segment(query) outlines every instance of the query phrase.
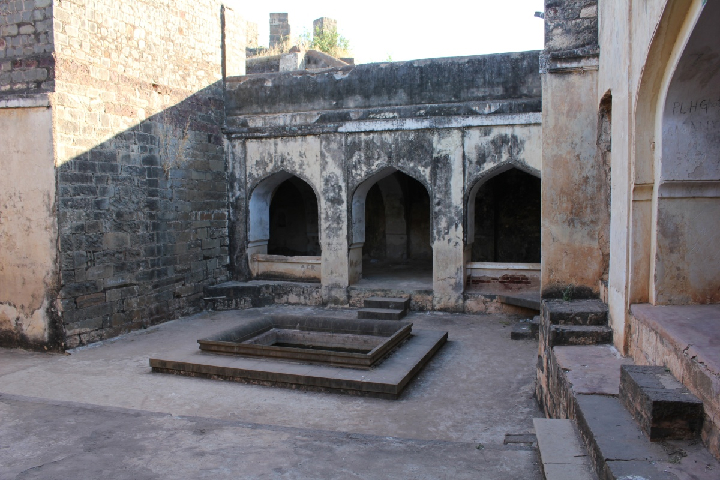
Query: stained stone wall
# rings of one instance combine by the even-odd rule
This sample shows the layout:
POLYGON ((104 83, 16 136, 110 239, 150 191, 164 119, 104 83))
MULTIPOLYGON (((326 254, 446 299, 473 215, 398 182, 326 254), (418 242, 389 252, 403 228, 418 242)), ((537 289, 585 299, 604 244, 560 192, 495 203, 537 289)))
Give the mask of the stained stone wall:
POLYGON ((248 258, 263 251, 268 239, 259 227, 268 213, 262 195, 268 182, 294 175, 309 184, 315 192, 320 213, 320 242, 322 253, 322 296, 325 303, 348 304, 348 287, 360 279, 363 247, 366 241, 366 197, 371 187, 398 171, 413 178, 428 194, 423 218, 414 218, 410 208, 408 222, 410 239, 424 237, 422 244, 408 246, 410 254, 433 260, 433 309, 458 311, 464 309, 465 264, 474 235, 468 234, 467 205, 470 193, 481 180, 514 166, 539 175, 541 158, 540 97, 541 90, 538 51, 480 56, 433 59, 340 67, 317 72, 289 72, 254 74, 227 79, 226 98, 230 200, 231 271, 238 281, 252 277, 248 258))
POLYGON ((55 65, 53 54, 54 46, 52 13, 53 9, 52 0, 27 0, 23 1, 0 1, 0 95, 48 92, 53 90, 55 65))
POLYGON ((222 67, 235 74, 244 72, 244 22, 231 10, 212 0, 188 2, 139 0, 118 5, 115 1, 66 0, 56 3, 54 12, 57 67, 57 86, 53 106, 59 198, 58 206, 62 314, 68 347, 90 342, 202 309, 202 287, 226 280, 227 249, 226 182, 223 141, 220 129, 223 122, 222 67), (234 45, 229 58, 222 59, 228 44, 234 45))

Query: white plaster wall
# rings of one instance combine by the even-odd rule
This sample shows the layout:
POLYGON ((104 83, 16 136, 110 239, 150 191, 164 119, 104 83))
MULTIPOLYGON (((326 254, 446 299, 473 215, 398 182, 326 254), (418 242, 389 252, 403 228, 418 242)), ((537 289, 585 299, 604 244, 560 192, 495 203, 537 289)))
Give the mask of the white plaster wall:
POLYGON ((53 295, 56 288, 57 228, 55 213, 55 176, 52 134, 52 110, 48 107, 32 108, 0 108, 0 144, 2 148, 2 174, 0 178, 0 334, 11 334, 23 336, 25 341, 42 343, 48 340, 50 319, 47 312, 54 300, 53 295))

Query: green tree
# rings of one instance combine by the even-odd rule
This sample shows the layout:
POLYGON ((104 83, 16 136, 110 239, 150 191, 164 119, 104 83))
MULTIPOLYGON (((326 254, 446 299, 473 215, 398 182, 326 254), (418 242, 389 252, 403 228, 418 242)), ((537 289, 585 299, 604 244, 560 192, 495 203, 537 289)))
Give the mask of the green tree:
POLYGON ((318 50, 328 54, 336 58, 351 56, 350 47, 350 43, 348 39, 338 33, 336 28, 332 28, 323 30, 318 28, 312 36, 307 31, 301 35, 300 39, 308 48, 318 50))

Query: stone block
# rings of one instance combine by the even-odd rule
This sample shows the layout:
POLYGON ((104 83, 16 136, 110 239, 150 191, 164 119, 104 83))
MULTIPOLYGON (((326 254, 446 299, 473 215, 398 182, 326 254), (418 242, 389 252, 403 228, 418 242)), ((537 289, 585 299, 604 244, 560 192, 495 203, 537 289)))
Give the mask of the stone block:
POLYGON ((410 298, 408 297, 403 298, 385 297, 371 297, 364 299, 363 306, 366 308, 378 308, 396 310, 402 310, 406 311, 409 310, 410 298))
POLYGON ((588 345, 612 343, 613 335, 612 328, 607 326, 581 325, 551 325, 550 331, 549 340, 551 346, 569 345, 588 345))
POLYGON ((623 365, 621 369, 620 390, 620 399, 652 442, 671 439, 691 439, 697 437, 702 429, 703 419, 703 403, 674 378, 670 370, 660 366, 623 365))
POLYGON ((606 325, 608 316, 608 306, 599 300, 577 300, 573 301, 551 300, 544 301, 543 313, 549 323, 556 325, 606 325))

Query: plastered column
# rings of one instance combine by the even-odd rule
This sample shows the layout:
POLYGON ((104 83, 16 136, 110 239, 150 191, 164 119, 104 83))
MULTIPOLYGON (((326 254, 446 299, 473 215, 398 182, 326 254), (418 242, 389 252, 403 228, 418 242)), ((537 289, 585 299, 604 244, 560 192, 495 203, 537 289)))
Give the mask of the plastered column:
POLYGON ((333 304, 347 304, 347 288, 349 284, 348 229, 347 185, 344 166, 344 135, 322 135, 320 153, 321 172, 320 215, 322 254, 322 275, 323 297, 325 302, 333 304))
POLYGON ((462 131, 454 131, 437 131, 433 136, 433 163, 432 168, 433 194, 431 198, 433 213, 432 231, 433 259, 433 288, 434 292, 433 305, 436 310, 463 311, 464 265, 463 218, 463 146, 462 131))

